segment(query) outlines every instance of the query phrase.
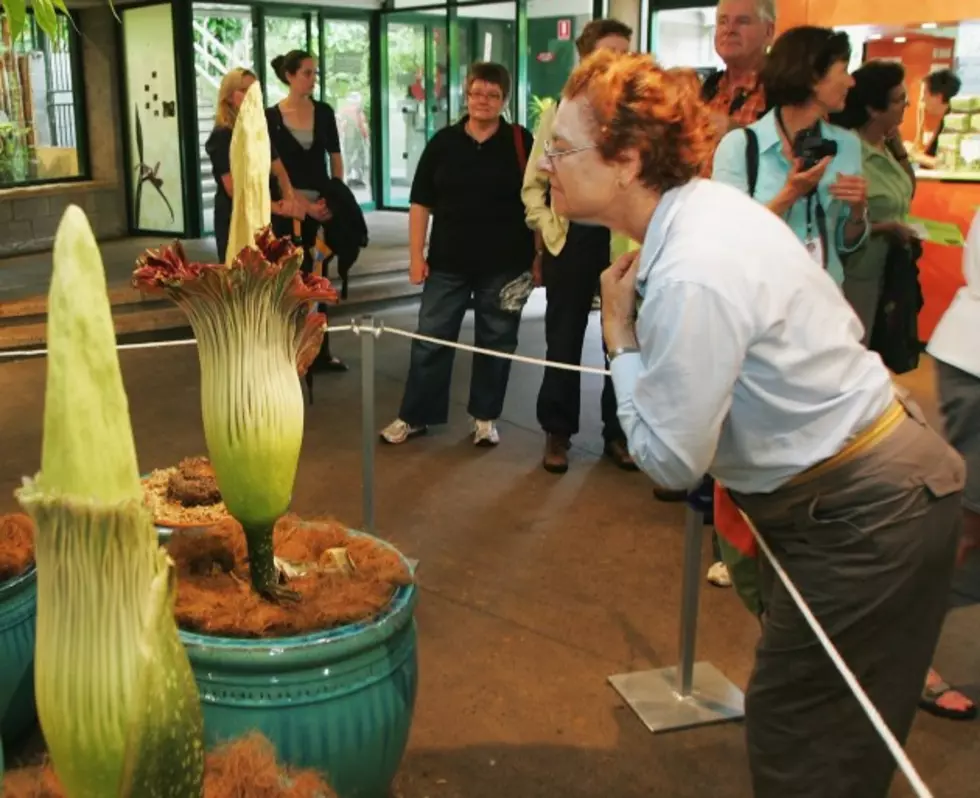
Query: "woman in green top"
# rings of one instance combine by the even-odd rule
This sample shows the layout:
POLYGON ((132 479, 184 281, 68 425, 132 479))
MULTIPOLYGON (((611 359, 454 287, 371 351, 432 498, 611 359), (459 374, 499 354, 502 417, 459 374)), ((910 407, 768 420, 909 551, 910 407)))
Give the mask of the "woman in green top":
POLYGON ((880 301, 888 249, 897 241, 908 246, 914 234, 906 222, 916 181, 899 130, 908 103, 903 66, 897 63, 875 60, 866 63, 853 73, 854 85, 848 93, 845 110, 831 120, 836 124, 854 130, 860 136, 862 145, 863 173, 867 181, 868 209, 871 232, 866 245, 843 258, 844 277, 843 292, 864 325, 866 345, 870 336, 880 301))

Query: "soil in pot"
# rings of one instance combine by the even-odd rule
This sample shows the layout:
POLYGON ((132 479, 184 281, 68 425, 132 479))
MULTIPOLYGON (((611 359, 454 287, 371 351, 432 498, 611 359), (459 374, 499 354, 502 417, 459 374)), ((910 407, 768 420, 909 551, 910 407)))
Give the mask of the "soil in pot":
POLYGON ((300 595, 297 601, 277 604, 266 601, 253 590, 249 577, 246 539, 240 526, 231 520, 203 529, 174 530, 166 546, 178 569, 176 615, 179 626, 185 630, 224 637, 269 638, 306 634, 371 619, 387 608, 397 588, 412 583, 412 576, 399 553, 365 536, 353 534, 336 520, 303 520, 296 516, 286 516, 275 526, 274 551, 289 573, 288 587, 300 595), (338 550, 346 550, 346 558, 338 559, 338 550))
MULTIPOLYGON (((316 771, 295 769, 278 765, 273 745, 261 735, 252 734, 215 749, 207 755, 206 762, 203 798, 336 798, 335 793, 316 771)), ((5 775, 0 792, 4 798, 67 798, 52 768, 46 763, 38 766, 10 771, 5 775)))
POLYGON ((31 519, 26 514, 11 514, 0 516, 0 582, 19 576, 27 571, 34 562, 34 525, 31 519))

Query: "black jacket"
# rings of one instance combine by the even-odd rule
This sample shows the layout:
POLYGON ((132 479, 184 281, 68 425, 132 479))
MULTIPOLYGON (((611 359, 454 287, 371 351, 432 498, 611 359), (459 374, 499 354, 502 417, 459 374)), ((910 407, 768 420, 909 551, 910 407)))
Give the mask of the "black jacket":
POLYGON ((348 276, 361 251, 369 242, 368 231, 364 215, 354 194, 346 184, 337 178, 330 178, 320 192, 332 214, 332 218, 324 224, 324 235, 326 243, 336 255, 338 262, 338 272, 341 279, 341 298, 346 300, 348 293, 348 276))
POLYGON ((908 245, 896 237, 891 237, 885 267, 882 292, 868 348, 878 352, 886 366, 897 375, 916 369, 922 348, 918 333, 918 314, 923 305, 923 297, 919 281, 918 260, 922 253, 921 243, 913 239, 908 245))

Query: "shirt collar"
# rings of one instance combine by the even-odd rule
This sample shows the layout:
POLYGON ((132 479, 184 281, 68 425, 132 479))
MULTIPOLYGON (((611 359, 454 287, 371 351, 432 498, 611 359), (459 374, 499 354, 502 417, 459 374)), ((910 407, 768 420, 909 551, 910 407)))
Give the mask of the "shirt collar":
POLYGON ((685 200, 699 183, 701 179, 694 179, 684 185, 670 189, 663 194, 654 211, 647 229, 640 255, 641 260, 637 280, 637 290, 642 295, 655 263, 659 258, 665 245, 670 229, 685 200))
MULTIPOLYGON (((773 148, 781 149, 781 140, 775 107, 752 125, 757 135, 760 153, 773 148)), ((827 122, 821 118, 819 122, 820 133, 823 138, 831 138, 827 122)))

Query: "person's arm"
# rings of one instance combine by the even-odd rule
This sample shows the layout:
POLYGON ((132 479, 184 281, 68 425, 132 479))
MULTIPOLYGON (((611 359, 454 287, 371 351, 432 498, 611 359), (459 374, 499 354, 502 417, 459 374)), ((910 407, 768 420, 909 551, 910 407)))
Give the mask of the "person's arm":
POLYGON ((421 261, 426 260, 426 244, 431 214, 430 208, 412 202, 409 211, 409 250, 411 259, 421 261))
POLYGON ((551 138, 553 125, 557 107, 553 105, 542 113, 533 143, 529 153, 522 186, 521 197, 525 207, 525 219, 530 228, 540 231, 553 223, 554 217, 547 200, 549 181, 547 173, 540 171, 539 162, 544 156, 545 143, 551 138))
POLYGON ((610 366, 618 404, 618 415, 635 463, 659 485, 671 489, 688 489, 696 485, 709 469, 714 458, 721 429, 731 407, 733 387, 738 379, 753 331, 750 314, 712 289, 693 283, 675 282, 647 295, 641 304, 632 342, 624 329, 622 336, 611 336, 607 343, 611 354, 619 347, 639 346, 639 353, 627 352, 614 357, 610 366), (709 352, 712 368, 700 368, 709 352))
POLYGON ((329 155, 330 171, 331 177, 344 181, 344 164, 341 152, 339 131, 335 113, 329 104, 318 104, 322 111, 322 116, 325 141, 325 150, 329 155))
MULTIPOLYGON (((866 242, 871 226, 868 219, 866 196, 864 203, 859 207, 848 205, 838 224, 837 246, 839 252, 844 253, 854 252, 866 242)), ((842 166, 840 172, 844 174, 863 176, 863 164, 860 144, 855 134, 852 146, 848 146, 842 166)), ((847 146, 846 141, 841 144, 847 146)))

